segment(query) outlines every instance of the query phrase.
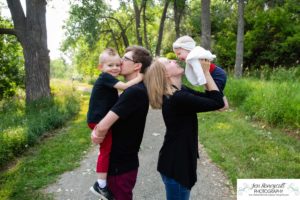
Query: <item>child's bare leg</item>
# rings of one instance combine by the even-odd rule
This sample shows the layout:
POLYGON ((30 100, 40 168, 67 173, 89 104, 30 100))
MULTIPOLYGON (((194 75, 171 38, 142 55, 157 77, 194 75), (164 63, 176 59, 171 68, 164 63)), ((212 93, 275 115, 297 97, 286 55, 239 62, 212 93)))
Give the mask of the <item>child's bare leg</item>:
POLYGON ((98 177, 98 179, 101 179, 106 180, 107 178, 107 173, 97 173, 98 177))

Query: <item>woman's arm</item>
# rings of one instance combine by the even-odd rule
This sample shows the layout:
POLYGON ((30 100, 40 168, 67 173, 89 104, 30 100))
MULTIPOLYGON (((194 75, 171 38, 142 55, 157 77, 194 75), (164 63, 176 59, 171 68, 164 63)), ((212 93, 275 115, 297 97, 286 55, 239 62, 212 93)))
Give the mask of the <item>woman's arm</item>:
POLYGON ((211 75, 209 71, 210 65, 210 61, 205 59, 201 59, 200 62, 203 69, 204 74, 207 82, 205 85, 205 87, 207 91, 211 91, 214 90, 219 91, 219 90, 211 75))
POLYGON ((201 60, 201 64, 203 68, 204 74, 207 82, 205 86, 206 86, 207 91, 208 92, 200 94, 202 93, 195 94, 195 93, 188 90, 187 90, 177 94, 175 98, 176 98, 176 103, 181 110, 191 112, 204 112, 216 110, 222 108, 224 105, 222 94, 220 93, 218 88, 211 76, 209 71, 210 63, 208 60, 201 60))
POLYGON ((174 94, 173 101, 174 104, 177 109, 182 112, 190 112, 195 113, 200 112, 204 112, 217 110, 223 107, 224 107, 224 102, 222 96, 222 94, 218 91, 212 90, 214 91, 206 91, 208 92, 204 94, 206 96, 202 96, 196 95, 192 93, 187 90, 183 90, 174 94))

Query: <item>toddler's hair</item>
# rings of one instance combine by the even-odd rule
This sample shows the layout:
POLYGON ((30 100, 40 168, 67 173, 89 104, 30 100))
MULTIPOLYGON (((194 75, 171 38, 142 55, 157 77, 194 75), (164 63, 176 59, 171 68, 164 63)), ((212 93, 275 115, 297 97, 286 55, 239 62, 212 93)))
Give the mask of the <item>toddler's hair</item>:
POLYGON ((99 64, 101 64, 105 63, 108 57, 110 57, 119 56, 116 50, 112 48, 107 48, 100 54, 99 59, 99 64))
POLYGON ((179 37, 173 44, 173 50, 175 49, 182 48, 187 50, 190 51, 191 51, 194 47, 195 49, 196 43, 190 36, 186 35, 185 36, 179 37))

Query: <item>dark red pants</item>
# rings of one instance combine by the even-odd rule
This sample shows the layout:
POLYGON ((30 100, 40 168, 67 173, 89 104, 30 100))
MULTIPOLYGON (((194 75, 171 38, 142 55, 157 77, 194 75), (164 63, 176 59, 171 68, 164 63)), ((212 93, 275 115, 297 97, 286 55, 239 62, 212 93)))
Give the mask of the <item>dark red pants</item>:
MULTIPOLYGON (((111 130, 109 130, 106 135, 103 141, 100 145, 99 148, 99 152, 96 167, 96 172, 99 173, 106 173, 108 172, 109 162, 109 157, 111 149, 112 141, 112 135, 111 130)), ((88 126, 93 130, 96 125, 97 124, 91 123, 89 123, 88 126)))
POLYGON ((138 171, 138 169, 137 169, 118 175, 112 176, 108 176, 107 180, 108 182, 108 186, 111 192, 112 192, 115 199, 116 200, 132 200, 133 194, 132 192, 135 185, 138 171))

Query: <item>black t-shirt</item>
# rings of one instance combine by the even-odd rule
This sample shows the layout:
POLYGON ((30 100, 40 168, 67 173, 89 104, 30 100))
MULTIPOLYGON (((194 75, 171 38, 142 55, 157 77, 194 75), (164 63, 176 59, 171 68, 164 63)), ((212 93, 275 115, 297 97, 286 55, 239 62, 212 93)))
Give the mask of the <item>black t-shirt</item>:
POLYGON ((168 97, 164 96, 162 110, 164 120, 166 127, 166 132, 162 148, 159 153, 158 166, 157 168, 160 173, 177 181, 184 186, 191 189, 197 179, 196 171, 197 167, 198 147, 198 127, 197 112, 205 112, 219 109, 224 106, 224 104, 221 93, 217 91, 208 91, 205 93, 198 92, 182 86, 181 90, 176 91, 173 95, 168 97))
POLYGON ((146 119, 149 107, 149 102, 146 89, 142 82, 128 88, 120 95, 119 99, 116 104, 112 107, 111 111, 115 113, 120 117, 117 122, 113 125, 112 130, 112 146, 110 155, 109 172, 108 170, 109 175, 116 175, 124 173, 138 168, 139 164, 138 157, 138 153, 142 139, 144 131, 146 119))
POLYGON ((114 88, 114 86, 119 80, 114 77, 108 73, 102 73, 98 78, 95 83, 93 87, 90 99, 88 112, 87 115, 87 122, 90 123, 98 123, 108 112, 117 101, 118 99, 118 93, 117 89, 114 88))

